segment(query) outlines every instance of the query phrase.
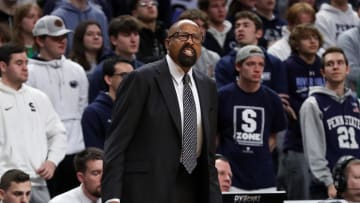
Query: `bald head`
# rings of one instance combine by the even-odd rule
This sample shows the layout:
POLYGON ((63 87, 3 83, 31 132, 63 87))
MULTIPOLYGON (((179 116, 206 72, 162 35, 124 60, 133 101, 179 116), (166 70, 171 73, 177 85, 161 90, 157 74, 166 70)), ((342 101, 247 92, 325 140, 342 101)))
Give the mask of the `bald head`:
POLYGON ((176 64, 178 65, 186 72, 195 64, 201 53, 201 45, 203 37, 200 29, 198 25, 193 21, 186 19, 179 21, 172 25, 168 32, 168 36, 166 40, 166 46, 169 55, 176 64))
POLYGON ((170 36, 174 34, 174 33, 179 31, 184 26, 188 25, 192 25, 196 27, 200 30, 199 26, 193 21, 188 19, 182 19, 184 20, 180 20, 173 24, 170 28, 168 32, 168 36, 170 36))

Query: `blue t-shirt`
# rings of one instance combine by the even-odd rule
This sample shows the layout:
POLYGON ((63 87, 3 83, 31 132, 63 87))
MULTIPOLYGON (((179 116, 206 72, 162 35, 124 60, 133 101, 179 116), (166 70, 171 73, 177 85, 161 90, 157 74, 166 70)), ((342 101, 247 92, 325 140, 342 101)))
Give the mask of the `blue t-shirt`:
POLYGON ((240 89, 235 82, 225 86, 219 90, 218 101, 219 99, 218 127, 220 138, 218 152, 226 156, 230 161, 231 167, 233 174, 233 185, 239 188, 249 190, 271 187, 275 187, 275 175, 270 151, 268 143, 270 134, 278 132, 286 128, 286 120, 284 110, 280 99, 276 93, 269 88, 263 85, 255 93, 247 93, 240 89))

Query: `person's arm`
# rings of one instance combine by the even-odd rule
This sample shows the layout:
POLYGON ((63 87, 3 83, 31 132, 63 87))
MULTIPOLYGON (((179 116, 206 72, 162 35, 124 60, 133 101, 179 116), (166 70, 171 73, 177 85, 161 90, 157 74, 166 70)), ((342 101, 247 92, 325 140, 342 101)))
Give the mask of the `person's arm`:
POLYGON ((327 166, 328 162, 326 159, 326 144, 325 131, 323 125, 322 118, 322 113, 318 106, 315 98, 311 96, 312 97, 307 98, 301 107, 300 112, 300 124, 303 141, 304 151, 305 157, 309 164, 310 169, 312 174, 327 187, 333 183, 332 175, 330 170, 327 166))
POLYGON ((277 133, 271 133, 269 137, 269 146, 270 152, 273 152, 277 145, 276 142, 276 137, 277 133))
POLYGON ((117 99, 114 105, 112 119, 112 123, 108 137, 105 138, 104 154, 105 152, 104 161, 104 170, 102 178, 102 198, 103 202, 110 200, 121 199, 123 187, 123 178, 125 167, 125 155, 127 148, 135 133, 138 123, 141 118, 141 112, 143 111, 144 105, 147 99, 147 93, 149 86, 147 83, 146 78, 142 77, 135 71, 133 71, 124 79, 119 88, 117 95, 117 99))

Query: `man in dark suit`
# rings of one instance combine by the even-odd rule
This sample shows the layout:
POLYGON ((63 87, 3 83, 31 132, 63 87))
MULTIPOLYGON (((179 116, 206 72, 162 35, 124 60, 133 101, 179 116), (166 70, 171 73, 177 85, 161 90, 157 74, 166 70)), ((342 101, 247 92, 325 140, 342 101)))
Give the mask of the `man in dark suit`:
POLYGON ((105 142, 105 152, 104 171, 102 183, 103 192, 102 196, 103 202, 140 203, 138 202, 156 203, 222 203, 214 161, 217 103, 216 86, 210 78, 191 68, 200 55, 202 38, 199 27, 191 20, 181 20, 173 25, 169 30, 166 45, 168 53, 164 59, 146 65, 128 75, 119 88, 117 100, 114 108, 111 132, 105 142))

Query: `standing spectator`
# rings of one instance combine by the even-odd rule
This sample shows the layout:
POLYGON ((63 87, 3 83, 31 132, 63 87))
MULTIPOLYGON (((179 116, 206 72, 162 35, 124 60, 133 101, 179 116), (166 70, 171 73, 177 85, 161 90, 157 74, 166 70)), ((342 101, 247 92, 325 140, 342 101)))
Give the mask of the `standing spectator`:
POLYGON ((310 169, 314 177, 317 182, 312 184, 312 199, 336 198, 336 190, 332 176, 331 171, 340 157, 346 155, 352 155, 360 158, 359 144, 360 142, 360 127, 354 124, 360 121, 360 117, 359 110, 360 108, 358 99, 352 95, 352 91, 344 86, 346 77, 349 72, 349 66, 344 52, 339 48, 334 47, 326 50, 322 58, 321 72, 325 79, 325 87, 316 87, 309 92, 310 97, 306 99, 301 108, 300 113, 300 121, 303 138, 304 153, 309 164, 310 169))
POLYGON ((96 147, 102 149, 104 149, 105 136, 107 135, 110 128, 111 120, 111 113, 113 108, 113 104, 116 98, 116 92, 124 77, 133 70, 133 68, 129 61, 125 60, 118 56, 114 56, 105 60, 102 67, 104 78, 103 76, 103 81, 106 85, 108 91, 101 91, 97 96, 93 102, 86 107, 84 112, 82 116, 82 128, 84 137, 85 147, 96 147))
MULTIPOLYGON (((124 15, 113 19, 110 23, 109 29, 109 33, 111 42, 112 52, 104 57, 105 58, 113 56, 119 56, 124 59, 129 61, 134 68, 135 69, 139 68, 143 64, 141 61, 137 60, 135 54, 138 53, 140 40, 139 33, 140 29, 140 25, 138 20, 134 17, 129 15, 124 15)), ((101 62, 96 68, 94 72, 89 76, 90 85, 89 96, 89 104, 96 98, 100 91, 106 91, 106 86, 103 80, 103 65, 101 62)))
POLYGON ((263 35, 259 40, 259 41, 258 45, 265 48, 266 49, 273 43, 281 38, 283 33, 282 32, 283 27, 286 26, 286 22, 276 14, 275 14, 274 10, 275 8, 276 0, 256 0, 255 8, 257 9, 255 11, 262 21, 263 25, 263 35))
POLYGON ((36 55, 34 37, 32 33, 33 28, 38 19, 42 16, 42 12, 39 6, 35 3, 28 3, 26 4, 18 5, 15 10, 14 15, 14 28, 13 41, 25 47, 26 49, 28 58, 30 58, 36 55))
POLYGON ((73 47, 70 53, 70 57, 69 58, 78 63, 84 68, 88 75, 91 74, 99 63, 104 51, 104 43, 101 29, 100 24, 95 21, 91 20, 87 20, 82 22, 77 26, 73 36, 74 36, 73 43, 73 47))
POLYGON ((285 136, 284 147, 284 158, 283 162, 285 183, 285 189, 288 195, 288 199, 292 199, 301 200, 310 198, 309 194, 310 178, 308 170, 308 165, 305 160, 302 142, 302 136, 298 116, 301 105, 308 96, 309 89, 313 86, 321 86, 325 83, 320 72, 321 65, 320 58, 317 53, 323 42, 321 33, 312 25, 306 25, 302 24, 295 27, 290 35, 289 42, 293 54, 288 59, 284 61, 284 64, 288 74, 287 78, 289 91, 289 102, 296 115, 296 116, 289 118, 289 122, 288 129, 285 136))
POLYGON ((334 182, 337 192, 337 199, 344 199, 349 202, 360 202, 360 197, 359 193, 360 187, 360 182, 358 177, 360 176, 360 161, 359 159, 352 156, 347 155, 342 157, 336 162, 335 168, 334 166, 333 171, 333 176, 334 182))
POLYGON ((315 24, 324 37, 324 41, 323 48, 327 48, 331 46, 336 46, 336 41, 339 35, 343 32, 351 28, 356 26, 359 22, 359 18, 356 12, 352 8, 351 4, 348 4, 348 0, 330 0, 330 3, 323 3, 320 8, 316 15, 316 19, 315 24))
POLYGON ((271 153, 276 145, 276 134, 286 128, 286 121, 285 114, 280 97, 273 91, 260 83, 265 64, 265 56, 263 51, 260 47, 253 45, 247 45, 238 50, 236 56, 236 69, 238 73, 239 79, 221 88, 218 93, 219 107, 218 119, 219 143, 218 152, 224 155, 230 160, 231 169, 233 173, 233 187, 242 191, 254 190, 271 191, 276 191, 275 173, 271 153))
MULTIPOLYGON (((197 69, 206 75, 213 79, 215 79, 214 72, 214 68, 216 63, 219 61, 220 57, 218 54, 202 46, 201 49, 201 54, 198 60, 194 66, 194 69, 197 69)), ((205 37, 206 30, 207 30, 209 25, 208 22, 209 22, 206 13, 198 9, 191 9, 185 11, 180 15, 179 19, 186 19, 193 20, 200 28, 203 37, 205 37)))
POLYGON ((350 29, 340 34, 337 41, 337 46, 343 49, 344 52, 349 62, 349 66, 351 67, 350 72, 347 76, 346 84, 349 87, 355 92, 356 92, 359 98, 360 94, 359 82, 360 78, 360 22, 359 22, 356 27, 350 29))
POLYGON ((162 22, 158 21, 158 2, 154 0, 132 0, 130 4, 130 8, 133 16, 137 18, 142 24, 141 30, 139 31, 140 37, 140 47, 138 52, 136 55, 139 60, 145 63, 152 62, 161 58, 166 54, 166 50, 164 45, 166 37, 166 29, 162 22))
POLYGON ((286 60, 291 54, 291 48, 289 44, 289 38, 290 34, 295 26, 301 24, 311 24, 315 22, 315 11, 309 4, 302 2, 301 3, 297 3, 290 7, 287 12, 286 17, 288 24, 286 27, 283 27, 283 37, 268 48, 268 53, 273 55, 277 57, 282 61, 286 60))
POLYGON ((216 114, 217 110, 216 93, 216 88, 213 81, 198 71, 191 68, 200 55, 202 38, 200 30, 195 22, 188 20, 180 20, 170 28, 166 42, 168 53, 164 58, 134 71, 128 76, 120 87, 118 93, 122 97, 116 100, 113 116, 111 131, 105 142, 104 172, 102 182, 102 200, 112 203, 120 202, 136 203, 140 202, 157 203, 169 202, 180 203, 193 203, 197 202, 218 203, 222 202, 215 166, 214 153, 216 129, 216 114))
POLYGON ((203 44, 206 48, 215 52, 219 54, 221 57, 229 53, 236 45, 233 32, 232 25, 227 19, 226 21, 227 11, 226 6, 227 0, 198 0, 198 7, 208 15, 209 19, 209 29, 207 30, 203 44))
MULTIPOLYGON (((262 21, 255 13, 247 11, 243 11, 238 13, 235 17, 235 36, 239 47, 250 45, 257 45, 258 41, 261 37, 263 32, 262 27, 262 21)), ((265 68, 262 77, 262 83, 275 91, 279 93, 287 93, 286 73, 279 59, 269 54, 265 53, 265 68)), ((237 50, 234 50, 225 56, 220 59, 215 68, 215 72, 216 82, 218 89, 237 80, 238 74, 234 68, 236 63, 235 61, 237 50)))
POLYGON ((73 166, 73 158, 76 153, 84 149, 84 144, 81 126, 81 116, 87 104, 88 90, 88 81, 84 69, 78 64, 64 57, 64 55, 67 44, 67 34, 71 31, 66 29, 62 19, 56 16, 49 15, 41 18, 37 22, 33 30, 33 34, 35 37, 35 41, 40 53, 32 59, 29 59, 29 78, 27 82, 30 86, 40 89, 47 94, 64 124, 67 131, 67 146, 65 159, 59 165, 49 186, 51 196, 64 192, 78 185, 73 166))
MULTIPOLYGON (((287 12, 286 17, 288 24, 287 26, 283 27, 283 37, 270 46, 267 51, 268 53, 277 57, 282 61, 286 60, 291 54, 291 48, 289 44, 289 39, 290 33, 296 25, 303 24, 310 24, 314 23, 315 19, 315 11, 308 3, 302 2, 294 4, 289 8, 287 12)), ((277 145, 278 161, 279 159, 278 166, 278 174, 277 178, 278 182, 278 188, 283 189, 286 181, 284 178, 284 174, 282 161, 284 156, 283 145, 284 139, 286 132, 277 135, 277 145)), ((290 116, 293 117, 295 116, 290 116)))
POLYGON ((104 154, 102 150, 96 148, 90 147, 80 152, 75 156, 74 161, 74 165, 77 177, 81 185, 71 190, 57 196, 52 199, 49 203, 88 203, 101 203, 101 179, 103 172, 103 158, 104 154))
MULTIPOLYGON (((108 22, 106 17, 102 10, 101 10, 96 6, 87 0, 68 0, 63 2, 50 14, 60 17, 64 21, 66 28, 71 30, 75 30, 79 23, 85 20, 92 20, 96 21, 100 24, 103 36, 105 50, 107 50, 109 46, 108 44, 109 40, 108 31, 108 22)), ((68 41, 68 45, 66 50, 66 54, 70 53, 73 46, 73 34, 69 33, 67 37, 68 41)))
POLYGON ((217 170, 218 178, 219 183, 221 192, 229 192, 232 185, 232 179, 233 175, 231 169, 229 160, 227 158, 220 154, 216 154, 215 157, 215 166, 217 170))
POLYGON ((1 178, 0 183, 0 202, 5 203, 29 203, 30 199, 31 191, 31 187, 30 176, 22 171, 17 169, 11 169, 7 171, 6 171, 1 178))
POLYGON ((29 174, 33 185, 31 198, 31 202, 38 203, 46 203, 50 200, 49 192, 46 186, 46 181, 52 178, 56 167, 64 157, 66 148, 66 133, 65 128, 58 115, 55 111, 47 95, 40 91, 24 84, 28 78, 27 58, 25 50, 22 46, 11 44, 4 44, 0 49, 0 68, 2 77, 0 80, 0 107, 1 111, 0 116, 0 152, 0 176, 6 171, 13 168, 22 170, 29 174))

